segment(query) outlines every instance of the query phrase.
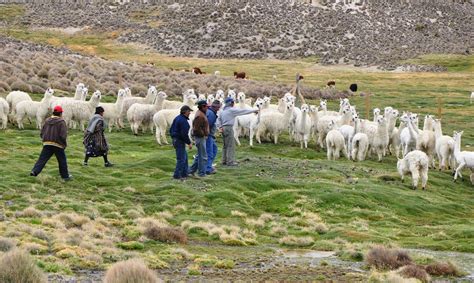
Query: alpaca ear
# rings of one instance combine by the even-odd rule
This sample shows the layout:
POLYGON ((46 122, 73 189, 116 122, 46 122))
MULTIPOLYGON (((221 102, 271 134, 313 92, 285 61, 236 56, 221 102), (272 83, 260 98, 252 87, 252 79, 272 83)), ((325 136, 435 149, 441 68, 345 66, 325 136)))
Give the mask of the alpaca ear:
POLYGON ((460 131, 462 132, 459 132, 459 135, 462 135, 464 131, 460 131))

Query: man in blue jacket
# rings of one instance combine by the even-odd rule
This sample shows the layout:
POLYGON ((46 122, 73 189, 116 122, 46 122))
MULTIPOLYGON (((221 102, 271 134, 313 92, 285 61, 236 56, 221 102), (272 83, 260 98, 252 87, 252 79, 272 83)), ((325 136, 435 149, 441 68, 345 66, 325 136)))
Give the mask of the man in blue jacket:
POLYGON ((206 143, 206 148, 208 156, 207 163, 206 174, 215 174, 216 172, 215 168, 211 167, 217 155, 218 149, 216 142, 215 143, 216 138, 216 134, 217 128, 216 124, 217 118, 217 113, 221 107, 221 103, 219 100, 215 100, 207 111, 206 115, 208 120, 210 132, 207 138, 206 143))
POLYGON ((175 171, 173 177, 174 179, 183 180, 188 177, 188 158, 186 150, 186 145, 188 145, 189 149, 192 149, 192 144, 189 135, 190 126, 189 121, 189 116, 192 110, 190 107, 185 105, 180 110, 180 114, 174 119, 170 129, 170 135, 173 140, 173 145, 176 150, 176 155, 177 161, 175 171))

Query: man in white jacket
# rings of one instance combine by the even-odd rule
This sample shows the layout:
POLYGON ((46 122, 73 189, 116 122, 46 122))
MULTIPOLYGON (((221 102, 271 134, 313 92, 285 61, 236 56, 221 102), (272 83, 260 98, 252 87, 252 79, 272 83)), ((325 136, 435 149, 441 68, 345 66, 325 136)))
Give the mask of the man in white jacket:
POLYGON ((253 113, 258 113, 258 109, 240 109, 234 107, 234 102, 233 98, 229 97, 225 101, 225 107, 220 115, 217 120, 217 126, 219 130, 223 135, 224 142, 223 149, 222 164, 229 166, 236 166, 238 165, 235 159, 235 142, 234 138, 233 127, 235 120, 237 116, 245 115, 253 113))

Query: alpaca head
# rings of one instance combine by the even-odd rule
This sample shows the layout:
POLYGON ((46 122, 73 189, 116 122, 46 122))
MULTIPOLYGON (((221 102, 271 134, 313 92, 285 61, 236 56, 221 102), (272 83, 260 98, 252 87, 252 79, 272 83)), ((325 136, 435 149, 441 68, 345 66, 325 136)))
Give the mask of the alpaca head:
POLYGON ((399 116, 399 111, 397 109, 393 109, 390 113, 391 117, 394 118, 398 118, 399 116))
POLYGON ((259 109, 263 109, 262 108, 264 104, 264 103, 263 99, 259 98, 258 97, 254 105, 256 107, 259 109))
POLYGON ((347 98, 343 98, 345 99, 340 99, 340 107, 344 107, 345 106, 350 105, 349 99, 347 98))
POLYGON ((352 114, 353 115, 357 115, 356 106, 354 105, 353 107, 352 105, 350 106, 349 107, 352 114))
POLYGON ((199 100, 207 100, 205 94, 199 94, 198 99, 199 100))
POLYGON ((271 101, 271 97, 267 96, 264 96, 263 98, 264 104, 265 104, 269 105, 271 101))
POLYGON ((93 101, 97 103, 100 101, 101 97, 101 92, 98 90, 96 90, 93 94, 90 99, 90 101, 93 101))
POLYGON ((81 93, 85 86, 83 83, 80 83, 76 85, 76 93, 81 93))
POLYGON ((235 100, 236 100, 236 92, 234 90, 230 89, 229 88, 227 95, 227 97, 229 97, 235 100))
POLYGON ((389 107, 385 107, 384 110, 384 116, 386 116, 394 109, 392 107, 388 106, 389 107))
POLYGON ((373 112, 374 117, 378 117, 380 114, 381 110, 379 108, 375 108, 374 107, 373 112))
POLYGON ((223 90, 219 89, 220 90, 217 90, 215 97, 215 99, 220 100, 220 99, 224 99, 225 94, 223 90))
POLYGON ((132 96, 131 89, 129 87, 125 87, 124 91, 125 89, 125 97, 131 97, 132 96))
POLYGON ((189 89, 185 90, 182 94, 184 99, 185 98, 189 96, 195 96, 197 97, 194 89, 189 89))
POLYGON ((246 96, 244 92, 239 92, 237 95, 237 101, 240 103, 244 103, 245 101, 246 96))
POLYGON ((147 94, 150 95, 152 95, 157 93, 157 90, 155 86, 151 85, 150 84, 148 90, 147 94))
POLYGON ((308 113, 310 110, 308 105, 307 104, 303 104, 301 107, 301 112, 304 113, 308 113))
POLYGON ((380 114, 377 118, 377 123, 378 125, 382 125, 386 123, 386 119, 381 115, 380 114))
POLYGON ((400 118, 401 121, 407 123, 411 120, 410 119, 411 113, 409 112, 405 112, 405 110, 400 118))
POLYGON ((334 120, 330 120, 328 124, 328 130, 332 130, 336 128, 336 121, 334 120))
POLYGON ((320 100, 320 109, 323 110, 327 110, 327 100, 320 100))
POLYGON ((46 99, 48 99, 52 97, 54 93, 54 90, 52 88, 48 88, 45 92, 44 97, 46 99))
POLYGON ((318 109, 316 106, 312 105, 310 107, 310 112, 315 113, 319 110, 318 109))
POLYGON ((286 108, 288 112, 289 110, 292 114, 294 107, 294 103, 292 102, 290 102, 286 104, 286 108))
POLYGON ((157 98, 163 100, 167 98, 168 97, 166 93, 164 91, 160 91, 159 93, 158 91, 157 98))
POLYGON ((83 87, 82 89, 81 100, 85 101, 87 97, 88 93, 88 89, 87 87, 83 87))
POLYGON ((461 140, 461 139, 463 132, 464 131, 459 132, 455 131, 453 131, 453 138, 455 142, 456 143, 461 140))
POLYGON ((214 95, 210 94, 208 95, 206 100, 208 104, 212 104, 212 103, 215 99, 214 95))
POLYGON ((185 97, 185 104, 190 105, 195 105, 197 103, 198 99, 198 97, 194 94, 190 94, 186 96, 185 97))
POLYGON ((121 98, 125 97, 126 93, 124 89, 119 89, 117 96, 117 97, 121 98))
POLYGON ((352 121, 355 122, 359 119, 359 117, 357 113, 354 114, 354 112, 352 116, 352 121))

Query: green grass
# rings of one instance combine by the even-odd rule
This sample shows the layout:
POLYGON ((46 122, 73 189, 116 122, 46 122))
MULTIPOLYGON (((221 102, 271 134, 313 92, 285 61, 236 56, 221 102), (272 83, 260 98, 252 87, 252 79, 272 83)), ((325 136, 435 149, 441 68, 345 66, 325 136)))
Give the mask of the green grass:
MULTIPOLYGON (((4 202, 3 213, 12 222, 8 225, 0 221, 0 233, 9 234, 20 240, 20 245, 34 241, 24 226, 41 228, 58 237, 47 243, 40 242, 52 250, 54 262, 43 267, 49 270, 68 270, 76 268, 105 268, 108 264, 127 257, 128 249, 136 249, 151 264, 174 263, 178 258, 171 250, 177 246, 142 240, 138 222, 131 215, 131 209, 142 217, 151 216, 157 218, 159 212, 170 211, 174 217, 168 220, 170 225, 179 225, 185 220, 210 222, 221 227, 232 225, 255 233, 248 242, 237 241, 245 247, 225 246, 218 236, 196 228, 189 231, 190 244, 184 247, 195 255, 214 255, 220 260, 231 259, 236 263, 252 254, 271 255, 282 236, 270 232, 273 225, 285 226, 290 236, 313 237, 315 250, 322 242, 327 249, 351 249, 353 245, 364 247, 371 243, 395 244, 408 247, 474 252, 474 208, 473 189, 465 171, 465 180, 454 185, 450 172, 430 171, 428 191, 410 191, 410 178, 402 184, 396 170, 396 158, 387 156, 382 163, 371 160, 356 164, 342 159, 336 162, 326 162, 325 153, 316 151, 314 143, 305 151, 284 136, 280 145, 268 143, 250 148, 246 140, 238 150, 239 168, 218 168, 218 173, 207 179, 178 182, 170 179, 176 162, 172 146, 158 146, 150 133, 133 137, 128 129, 107 135, 111 145, 110 159, 118 166, 104 169, 101 159, 90 160, 88 168, 80 166, 83 157, 82 132, 75 130, 70 131, 67 153, 70 169, 75 178, 72 182, 64 183, 59 180, 54 157, 37 179, 27 176, 42 149, 37 130, 31 126, 24 130, 10 129, 0 132, 0 163, 1 173, 0 194, 4 202), (74 235, 57 234, 59 230, 45 224, 45 220, 62 212, 71 212, 87 216, 94 228, 103 225, 108 229, 87 233, 103 237, 89 239, 92 246, 73 246, 74 235), (249 226, 243 217, 232 216, 232 211, 245 212, 248 218, 256 219, 263 213, 270 213, 274 218, 260 227, 249 226), (43 212, 43 216, 34 218, 14 218, 15 213, 30 205, 43 212), (318 214, 329 229, 326 233, 319 233, 312 228, 315 220, 305 216, 308 211, 318 214), (348 176, 359 179, 355 185, 347 182, 348 176), (63 237, 72 238, 64 244, 63 237), (55 253, 60 251, 64 257, 58 257, 55 253), (155 257, 148 256, 148 252, 156 253, 155 257)), ((474 146, 474 108, 468 102, 469 93, 474 89, 474 80, 472 56, 458 57, 442 56, 434 58, 431 62, 446 62, 449 71, 442 73, 404 73, 378 72, 346 67, 322 67, 313 64, 316 58, 288 61, 266 60, 207 60, 195 58, 170 57, 147 51, 133 45, 122 45, 114 42, 115 34, 100 34, 82 33, 72 36, 46 31, 30 31, 20 28, 0 31, 18 38, 67 47, 113 60, 145 62, 154 61, 160 68, 185 68, 199 66, 209 72, 220 70, 223 75, 231 75, 233 70, 244 69, 255 80, 272 81, 272 74, 277 75, 279 82, 291 83, 297 71, 305 76, 304 85, 323 86, 327 80, 335 79, 340 89, 356 81, 362 92, 371 93, 368 110, 364 97, 354 96, 351 101, 364 117, 370 108, 388 106, 424 114, 441 114, 445 135, 464 128, 463 146, 474 146), (442 97, 442 112, 438 113, 438 97, 442 97)), ((329 101, 329 108, 336 109, 338 101, 329 101)), ((37 100, 42 96, 37 94, 33 96, 37 100)))
POLYGON ((15 18, 24 14, 25 10, 24 6, 23 5, 15 4, 0 4, 0 21, 10 22, 15 19, 15 18))

